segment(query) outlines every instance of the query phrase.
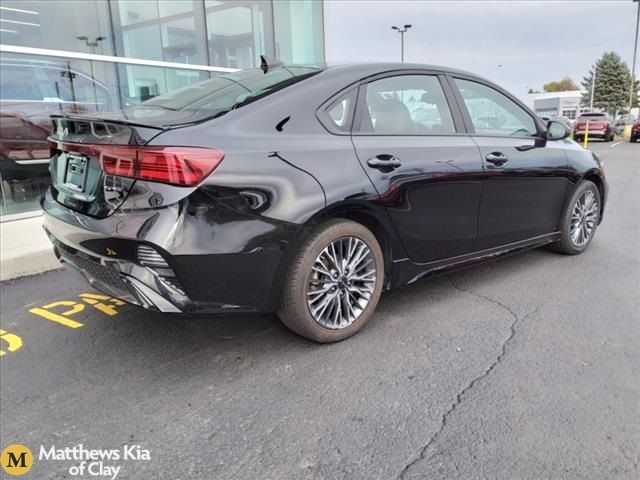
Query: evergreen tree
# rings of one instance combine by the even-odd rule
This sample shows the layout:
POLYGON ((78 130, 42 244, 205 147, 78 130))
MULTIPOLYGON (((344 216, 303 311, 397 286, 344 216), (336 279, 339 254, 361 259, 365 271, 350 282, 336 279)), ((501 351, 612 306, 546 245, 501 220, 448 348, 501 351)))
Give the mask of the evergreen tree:
MULTIPOLYGON (((594 107, 602 109, 613 115, 621 111, 626 111, 628 107, 629 96, 631 84, 631 73, 626 63, 622 61, 619 55, 614 52, 607 52, 595 63, 595 68, 596 76, 595 80, 594 99, 593 103, 594 107)), ((590 105, 594 67, 592 66, 588 75, 583 78, 582 85, 586 91, 582 97, 582 104, 586 106, 590 105)), ((634 104, 638 102, 638 93, 636 88, 634 104)))

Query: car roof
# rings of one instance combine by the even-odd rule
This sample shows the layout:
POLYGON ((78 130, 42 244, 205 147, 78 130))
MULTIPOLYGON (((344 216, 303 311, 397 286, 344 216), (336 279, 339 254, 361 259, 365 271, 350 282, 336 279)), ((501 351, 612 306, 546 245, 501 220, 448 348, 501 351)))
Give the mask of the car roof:
POLYGON ((344 72, 349 71, 364 76, 396 70, 425 70, 469 76, 480 78, 479 76, 470 72, 440 65, 416 63, 386 62, 375 62, 373 63, 334 64, 329 64, 324 66, 327 72, 344 72))

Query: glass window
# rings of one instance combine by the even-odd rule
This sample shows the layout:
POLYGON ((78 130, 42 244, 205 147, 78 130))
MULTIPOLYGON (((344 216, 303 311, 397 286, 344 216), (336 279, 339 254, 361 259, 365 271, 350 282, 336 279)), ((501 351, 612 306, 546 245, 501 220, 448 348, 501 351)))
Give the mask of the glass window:
POLYGON ((273 1, 276 50, 276 56, 287 64, 315 64, 324 62, 323 6, 323 2, 312 0, 299 0, 295 1, 273 1))
POLYGON ((107 2, 100 0, 1 0, 0 43, 19 46, 65 50, 77 52, 113 55, 108 6, 107 2))
POLYGON ((166 93, 170 91, 195 84, 209 78, 209 72, 201 71, 179 69, 156 67, 133 65, 117 65, 122 102, 124 107, 132 106, 166 93))
POLYGON ((112 5, 118 52, 128 57, 191 64, 207 64, 204 37, 204 25, 201 2, 197 0, 119 0, 110 4, 112 5))
MULTIPOLYGON (((318 73, 321 70, 310 68, 302 68, 292 69, 283 67, 271 70, 265 74, 259 69, 247 70, 218 77, 153 98, 136 108, 132 109, 128 112, 129 118, 139 118, 152 116, 163 115, 169 125, 167 110, 175 112, 180 111, 186 111, 194 113, 189 117, 191 121, 220 116, 232 109, 239 108, 254 101, 298 82, 318 73), (163 107, 157 110, 152 108, 154 106, 163 107)), ((184 118, 177 114, 175 118, 184 118)))
POLYGON ((49 146, 47 140, 51 125, 50 114, 90 114, 112 110, 119 108, 114 65, 109 63, 12 54, 2 54, 0 58, 0 155, 0 215, 13 214, 37 210, 39 206, 39 201, 49 184, 49 146))
POLYGON ((517 104, 501 93, 485 85, 471 81, 459 79, 454 80, 461 94, 470 116, 476 133, 483 134, 513 136, 537 136, 537 129, 533 118, 517 104))
POLYGON ((207 39, 211 64, 217 66, 244 69, 257 67, 260 62, 259 58, 262 53, 274 57, 271 1, 205 0, 207 39))
POLYGON ((342 95, 331 103, 321 111, 318 113, 324 125, 330 128, 343 132, 350 132, 353 118, 355 111, 355 106, 357 91, 358 90, 355 88, 342 95))
POLYGON ((335 126, 342 130, 346 130, 347 124, 348 114, 351 108, 350 103, 350 98, 346 97, 334 103, 333 105, 327 112, 335 126))
POLYGON ((411 134, 415 135, 434 134, 448 134, 455 133, 455 128, 450 110, 438 78, 431 75, 401 75, 377 80, 367 84, 365 99, 366 104, 359 131, 366 132, 374 132, 380 134, 411 134))

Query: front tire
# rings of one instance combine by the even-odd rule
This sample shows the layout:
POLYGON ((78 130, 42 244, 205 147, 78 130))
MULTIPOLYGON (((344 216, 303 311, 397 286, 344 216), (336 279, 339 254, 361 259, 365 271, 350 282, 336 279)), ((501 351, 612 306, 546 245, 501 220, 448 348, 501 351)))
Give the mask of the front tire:
POLYGON ((316 227, 302 244, 292 260, 287 273, 278 315, 283 323, 293 331, 311 340, 323 343, 335 342, 350 337, 363 327, 375 309, 382 291, 384 279, 384 258, 379 244, 374 234, 362 225, 349 220, 335 219, 316 227))
POLYGON ((590 181, 583 181, 578 185, 563 212, 560 223, 561 236, 559 241, 551 244, 551 248, 560 253, 575 255, 582 253, 591 243, 600 220, 601 204, 600 192, 594 183, 590 181))

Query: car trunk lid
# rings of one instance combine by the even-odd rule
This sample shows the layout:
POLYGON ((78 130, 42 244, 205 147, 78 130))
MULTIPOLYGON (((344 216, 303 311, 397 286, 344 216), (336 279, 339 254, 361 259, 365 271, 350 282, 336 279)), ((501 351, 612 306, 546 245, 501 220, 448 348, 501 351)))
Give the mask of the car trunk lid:
POLYGON ((100 158, 106 151, 113 151, 120 147, 141 146, 163 131, 160 127, 146 126, 126 123, 123 119, 111 119, 84 117, 52 116, 53 128, 50 138, 51 158, 50 166, 53 196, 58 202, 75 211, 100 218, 110 215, 124 202, 135 183, 135 179, 106 174, 101 167, 100 158))

